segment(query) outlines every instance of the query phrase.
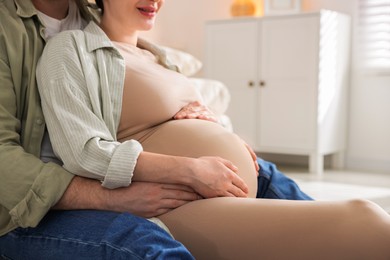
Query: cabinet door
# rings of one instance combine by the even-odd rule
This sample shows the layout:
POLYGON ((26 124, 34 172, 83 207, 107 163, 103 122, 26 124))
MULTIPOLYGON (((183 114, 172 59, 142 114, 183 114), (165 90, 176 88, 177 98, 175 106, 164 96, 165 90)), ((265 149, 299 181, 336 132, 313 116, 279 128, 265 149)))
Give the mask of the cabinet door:
POLYGON ((256 144, 257 93, 258 89, 253 85, 257 82, 258 62, 258 20, 244 20, 242 21, 230 21, 209 23, 206 27, 207 38, 206 55, 206 76, 222 81, 228 88, 231 95, 231 99, 227 113, 231 119, 233 124, 234 132, 240 136, 249 144, 253 146, 256 144))
POLYGON ((258 129, 259 133, 258 145, 262 151, 273 152, 289 152, 298 153, 315 148, 316 130, 317 102, 318 52, 318 40, 319 34, 317 17, 310 16, 306 17, 286 17, 263 19, 261 23, 261 28, 260 42, 261 50, 259 54, 260 66, 260 80, 264 82, 259 95, 258 129))

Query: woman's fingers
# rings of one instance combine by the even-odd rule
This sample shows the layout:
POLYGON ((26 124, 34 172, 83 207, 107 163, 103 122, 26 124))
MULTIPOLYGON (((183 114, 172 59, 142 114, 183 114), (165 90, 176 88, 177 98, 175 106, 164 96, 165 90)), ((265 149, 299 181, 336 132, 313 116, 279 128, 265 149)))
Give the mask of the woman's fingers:
POLYGON ((232 184, 231 191, 229 191, 237 197, 247 197, 247 195, 249 191, 248 187, 242 179, 237 175, 236 175, 234 179, 232 180, 232 184))
POLYGON ((225 165, 232 171, 233 171, 234 175, 232 175, 232 186, 230 192, 237 197, 246 197, 248 192, 249 192, 249 189, 245 182, 237 175, 238 171, 238 169, 232 162, 228 160, 222 159, 223 160, 225 165))
POLYGON ((200 119, 209 121, 213 122, 217 122, 218 121, 216 117, 212 111, 206 106, 197 101, 188 104, 181 109, 178 113, 174 115, 173 119, 200 119))
POLYGON ((257 176, 259 174, 258 172, 260 169, 260 167, 258 163, 257 162, 257 156, 256 154, 250 146, 245 142, 244 143, 252 158, 254 162, 255 168, 257 172, 257 176))
POLYGON ((232 171, 235 173, 239 172, 238 171, 238 168, 230 161, 222 158, 218 158, 222 163, 232 171))
POLYGON ((192 171, 191 178, 193 180, 190 185, 198 193, 205 198, 221 197, 225 196, 246 197, 249 191, 249 188, 238 174, 238 168, 230 161, 220 157, 210 156, 205 156, 194 160, 194 163, 191 167, 192 171))

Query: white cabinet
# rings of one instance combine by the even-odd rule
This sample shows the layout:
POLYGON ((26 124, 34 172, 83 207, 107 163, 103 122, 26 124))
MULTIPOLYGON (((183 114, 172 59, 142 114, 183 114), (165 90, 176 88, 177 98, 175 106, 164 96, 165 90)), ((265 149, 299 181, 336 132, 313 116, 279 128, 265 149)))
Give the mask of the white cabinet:
POLYGON ((322 12, 259 18, 241 18, 206 22, 206 45, 205 68, 206 77, 223 81, 230 90, 232 99, 227 113, 232 120, 234 130, 258 152, 301 155, 309 156, 310 172, 322 174, 323 166, 323 155, 336 154, 335 166, 342 167, 347 118, 347 87, 349 82, 350 20, 347 16, 331 11, 320 11, 322 12))

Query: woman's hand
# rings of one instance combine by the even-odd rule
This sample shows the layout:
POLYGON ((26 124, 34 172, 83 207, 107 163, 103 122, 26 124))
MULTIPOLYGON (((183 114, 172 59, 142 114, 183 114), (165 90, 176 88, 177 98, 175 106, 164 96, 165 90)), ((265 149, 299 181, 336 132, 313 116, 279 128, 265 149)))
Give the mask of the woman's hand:
POLYGON ((243 141, 252 158, 254 162, 255 167, 257 174, 258 177, 259 173, 260 167, 259 164, 257 162, 257 156, 256 154, 250 146, 244 141, 243 141))
MULTIPOLYGON (((195 101, 190 103, 181 109, 179 112, 175 114, 173 118, 176 119, 199 119, 206 120, 214 122, 218 122, 218 121, 216 117, 210 110, 207 106, 203 105, 198 101, 195 101)), ((243 141, 251 156, 254 162, 255 167, 257 172, 258 172, 260 168, 257 162, 257 156, 251 147, 244 141, 243 141)))
POLYGON ((175 114, 173 118, 178 120, 179 119, 198 119, 207 120, 213 122, 218 122, 218 121, 215 115, 209 110, 207 106, 203 105, 198 101, 196 101, 190 103, 182 108, 179 112, 175 114))
POLYGON ((208 156, 196 158, 166 155, 147 152, 143 151, 138 158, 132 181, 174 184, 184 185, 190 187, 198 194, 205 198, 233 196, 236 197, 247 197, 249 191, 247 186, 237 173, 237 167, 231 162, 220 157, 208 156))
POLYGON ((191 180, 189 184, 194 190, 205 198, 222 197, 247 197, 248 192, 248 188, 244 181, 237 175, 237 167, 232 164, 234 163, 219 157, 201 157, 192 161, 193 162, 188 165, 193 173, 190 177, 191 180))

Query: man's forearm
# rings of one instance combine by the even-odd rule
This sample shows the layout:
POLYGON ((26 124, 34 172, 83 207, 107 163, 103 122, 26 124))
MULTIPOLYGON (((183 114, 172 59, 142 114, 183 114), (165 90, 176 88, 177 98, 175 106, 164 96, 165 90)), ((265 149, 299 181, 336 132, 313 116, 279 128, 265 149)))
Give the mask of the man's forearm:
POLYGON ((104 210, 108 209, 105 202, 106 198, 108 194, 108 190, 102 187, 100 182, 96 180, 75 176, 69 185, 62 197, 52 209, 65 210, 92 209, 104 210))
POLYGON ((99 181, 91 179, 75 176, 60 200, 53 208, 60 210, 84 210, 89 209, 115 211, 116 212, 129 212, 136 215, 144 217, 154 217, 164 213, 190 202, 202 198, 190 188, 185 186, 145 182, 134 182, 128 187, 119 188, 110 190, 102 187, 99 181))

